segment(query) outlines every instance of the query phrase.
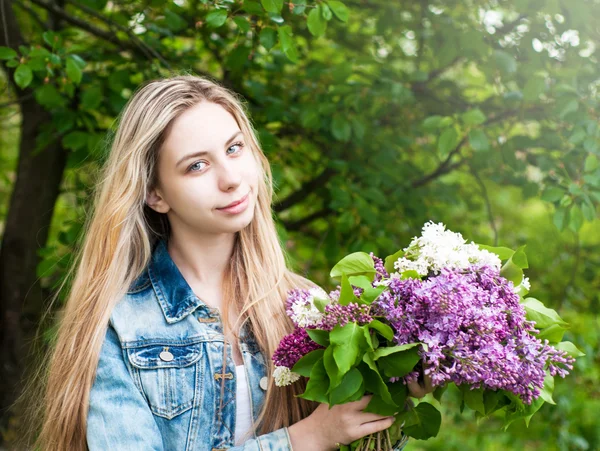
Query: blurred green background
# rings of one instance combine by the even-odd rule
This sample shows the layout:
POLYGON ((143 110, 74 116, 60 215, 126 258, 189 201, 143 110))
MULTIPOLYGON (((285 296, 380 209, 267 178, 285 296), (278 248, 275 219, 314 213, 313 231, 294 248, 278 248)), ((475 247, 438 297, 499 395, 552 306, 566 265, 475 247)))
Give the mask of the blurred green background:
MULTIPOLYGON (((110 2, 103 0, 17 0, 3 3, 0 48, 0 230, 3 239, 0 254, 0 448, 10 445, 20 420, 18 409, 9 409, 19 392, 23 372, 34 332, 49 296, 64 276, 89 206, 91 188, 109 146, 111 125, 134 89, 143 81, 184 71, 211 77, 243 96, 274 172, 277 197, 274 207, 280 234, 295 269, 329 289, 335 288, 328 274, 331 267, 347 253, 362 250, 384 257, 406 246, 428 220, 441 222, 474 242, 515 248, 526 243, 532 295, 556 310, 571 326, 564 337, 586 353, 569 377, 556 380, 555 407, 546 403, 526 428, 524 422, 513 423, 504 433, 499 416, 477 423, 471 410, 459 415, 456 393, 449 389, 442 402, 443 420, 439 437, 425 442, 412 440, 405 450, 600 450, 599 300, 600 236, 599 92, 600 82, 600 1, 594 0, 451 1, 447 0, 310 0, 296 4, 279 0, 179 0, 172 2, 153 0, 110 2)), ((51 337, 53 317, 41 326, 51 337)))

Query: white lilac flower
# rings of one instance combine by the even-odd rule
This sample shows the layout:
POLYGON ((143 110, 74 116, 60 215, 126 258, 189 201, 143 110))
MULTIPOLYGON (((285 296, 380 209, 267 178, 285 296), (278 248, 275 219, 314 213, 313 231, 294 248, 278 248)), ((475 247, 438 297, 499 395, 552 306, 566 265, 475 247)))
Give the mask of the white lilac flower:
POLYGON ((524 277, 520 285, 524 287, 525 289, 529 291, 531 287, 530 284, 529 279, 528 277, 524 277))
POLYGON ((284 366, 277 366, 275 369, 273 374, 275 385, 279 387, 289 385, 294 382, 298 380, 301 376, 297 373, 293 372, 288 368, 284 366))
POLYGON ((436 224, 430 221, 423 226, 421 237, 414 237, 409 246, 404 249, 404 256, 398 259, 394 264, 394 268, 400 273, 410 270, 414 270, 421 276, 425 276, 431 271, 438 275, 442 268, 461 269, 473 265, 481 266, 488 265, 500 270, 501 261, 497 255, 486 250, 481 249, 473 242, 467 243, 460 233, 445 230, 443 222, 436 224))
POLYGON ((319 287, 315 287, 308 290, 290 290, 287 303, 287 313, 297 327, 305 328, 309 326, 315 326, 320 323, 324 316, 317 308, 314 303, 315 298, 321 299, 330 302, 329 297, 325 291, 319 287))

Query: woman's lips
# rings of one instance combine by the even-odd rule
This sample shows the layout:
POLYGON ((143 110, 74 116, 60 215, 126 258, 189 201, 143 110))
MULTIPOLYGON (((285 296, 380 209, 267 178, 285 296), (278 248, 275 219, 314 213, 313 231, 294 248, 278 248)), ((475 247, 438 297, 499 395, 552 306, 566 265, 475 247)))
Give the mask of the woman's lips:
POLYGON ((235 214, 243 212, 247 207, 248 205, 249 192, 237 203, 227 207, 221 208, 217 208, 217 210, 229 213, 235 214))

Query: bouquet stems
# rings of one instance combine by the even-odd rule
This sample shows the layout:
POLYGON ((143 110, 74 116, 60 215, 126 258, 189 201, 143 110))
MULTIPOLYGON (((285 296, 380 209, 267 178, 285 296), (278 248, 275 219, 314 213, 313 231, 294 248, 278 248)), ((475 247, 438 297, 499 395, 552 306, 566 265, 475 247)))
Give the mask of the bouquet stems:
MULTIPOLYGON (((392 443, 390 435, 389 429, 372 434, 371 434, 362 438, 355 449, 355 451, 391 451, 395 449, 392 443)), ((405 442, 407 436, 403 436, 401 440, 394 446, 399 447, 405 442)))

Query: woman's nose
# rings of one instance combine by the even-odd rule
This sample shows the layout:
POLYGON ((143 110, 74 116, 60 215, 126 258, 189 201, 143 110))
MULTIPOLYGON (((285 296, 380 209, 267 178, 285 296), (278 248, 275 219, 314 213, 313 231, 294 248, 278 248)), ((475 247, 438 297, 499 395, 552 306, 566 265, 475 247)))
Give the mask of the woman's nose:
POLYGON ((219 188, 223 191, 229 191, 233 190, 238 187, 242 179, 240 169, 235 164, 225 164, 221 166, 218 179, 219 183, 219 188))

